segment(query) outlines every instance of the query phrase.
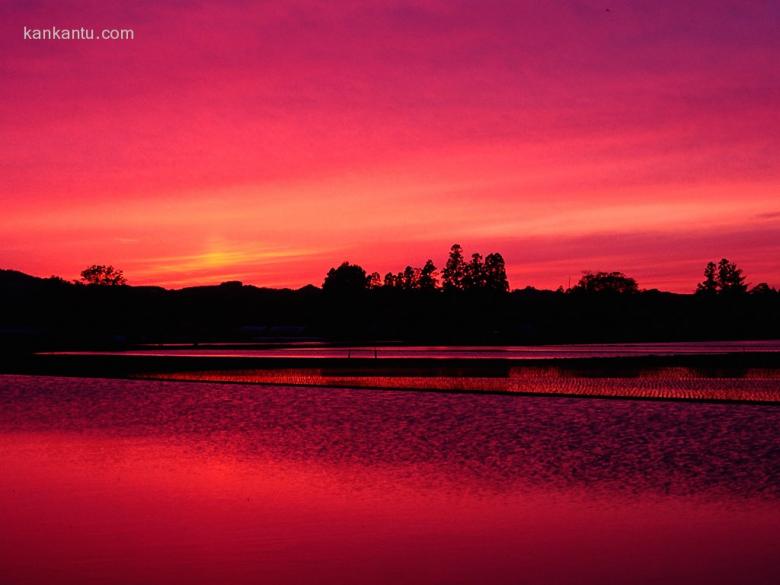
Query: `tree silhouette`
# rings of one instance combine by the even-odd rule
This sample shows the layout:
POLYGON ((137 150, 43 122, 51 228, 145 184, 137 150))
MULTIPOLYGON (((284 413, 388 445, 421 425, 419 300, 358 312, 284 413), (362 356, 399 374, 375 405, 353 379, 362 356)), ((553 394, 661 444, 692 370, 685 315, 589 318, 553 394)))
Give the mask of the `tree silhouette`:
POLYGON ((463 281, 463 289, 480 289, 485 287, 485 275, 482 255, 478 253, 473 253, 470 261, 466 266, 463 281))
POLYGON ((379 273, 375 271, 368 275, 368 288, 374 289, 382 286, 382 282, 381 277, 379 273))
POLYGON ((401 288, 405 290, 412 290, 418 288, 420 270, 408 265, 407 265, 402 273, 399 275, 401 288))
POLYGON ((697 285, 696 293, 709 295, 718 294, 744 294, 748 289, 742 269, 738 268, 736 264, 723 257, 717 264, 714 262, 708 262, 704 272, 705 280, 697 285))
POLYGON ((586 271, 580 279, 578 283, 572 288, 572 292, 601 293, 611 293, 628 294, 638 292, 638 286, 634 278, 628 277, 621 272, 592 272, 586 271))
POLYGON ((384 279, 384 286, 388 288, 408 289, 413 287, 414 277, 414 269, 408 265, 405 270, 394 274, 391 272, 387 273, 384 279))
POLYGON ((111 265, 92 265, 84 269, 80 274, 81 280, 90 285, 109 286, 119 286, 127 284, 127 280, 124 275, 122 270, 117 269, 111 265))
POLYGON ((696 293, 699 294, 712 295, 717 293, 719 289, 719 286, 717 278, 717 265, 713 262, 708 262, 704 272, 705 280, 697 285, 696 293))
POLYGON ((418 282, 418 288, 426 290, 432 290, 436 288, 438 284, 437 270, 432 260, 428 259, 423 267, 420 271, 418 282))
POLYGON ((387 273, 384 278, 384 287, 389 288, 396 288, 406 290, 411 290, 426 289, 431 290, 436 289, 438 282, 436 275, 436 268, 430 258, 422 268, 417 268, 407 265, 404 270, 395 274, 391 272, 387 273))
POLYGON ((445 290, 476 290, 487 289, 505 292, 509 290, 509 286, 504 260, 500 253, 490 253, 484 260, 481 254, 477 252, 473 253, 469 262, 465 262, 460 244, 455 244, 451 247, 449 257, 442 274, 443 286, 445 290))
POLYGON ((727 259, 723 257, 718 264, 718 281, 721 293, 726 294, 741 294, 747 292, 747 286, 745 283, 745 277, 742 270, 737 267, 736 264, 731 262, 727 259))
POLYGON ((485 259, 484 265, 485 281, 485 285, 488 289, 501 292, 507 292, 509 288, 504 259, 500 253, 490 253, 485 259))
POLYGON ((358 265, 351 264, 345 260, 338 268, 330 268, 323 283, 323 290, 330 293, 343 294, 352 294, 367 289, 371 282, 369 277, 364 269, 358 265))
POLYGON ((443 286, 445 290, 459 290, 463 289, 465 272, 466 269, 462 251, 462 247, 458 244, 452 244, 450 251, 449 256, 442 274, 443 286))

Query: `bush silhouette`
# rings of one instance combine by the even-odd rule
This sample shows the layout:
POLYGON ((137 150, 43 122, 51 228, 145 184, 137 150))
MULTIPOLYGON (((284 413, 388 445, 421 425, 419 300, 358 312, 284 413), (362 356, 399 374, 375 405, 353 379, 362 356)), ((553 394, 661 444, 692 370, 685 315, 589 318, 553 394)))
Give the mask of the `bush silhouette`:
POLYGON ((328 272, 323 283, 323 291, 335 294, 353 294, 368 289, 371 283, 371 279, 364 269, 358 265, 352 264, 346 261, 337 268, 331 268, 328 272))
POLYGON ((627 276, 621 272, 592 272, 586 271, 580 279, 578 283, 572 288, 572 292, 629 294, 638 292, 638 286, 636 280, 627 276))
POLYGON ((124 276, 123 271, 117 269, 111 265, 92 265, 85 269, 80 273, 81 279, 84 283, 91 285, 108 286, 119 286, 127 284, 127 280, 124 276))

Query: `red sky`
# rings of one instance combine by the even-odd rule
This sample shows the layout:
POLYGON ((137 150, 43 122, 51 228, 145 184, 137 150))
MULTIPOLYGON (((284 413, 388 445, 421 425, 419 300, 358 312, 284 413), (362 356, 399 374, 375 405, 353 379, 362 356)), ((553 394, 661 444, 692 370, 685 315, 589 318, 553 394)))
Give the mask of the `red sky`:
POLYGON ((708 260, 726 256, 743 266, 751 282, 780 283, 780 4, 773 2, 651 2, 612 0, 602 2, 428 1, 230 2, 0 1, 0 267, 73 278, 89 263, 112 263, 124 269, 133 284, 189 285, 233 279, 264 286, 319 284, 328 267, 347 259, 383 273, 432 258, 441 266, 450 243, 460 242, 467 252, 503 252, 513 286, 555 287, 587 270, 624 270, 645 286, 691 291, 708 260), (23 27, 133 28, 133 41, 24 41, 23 27))

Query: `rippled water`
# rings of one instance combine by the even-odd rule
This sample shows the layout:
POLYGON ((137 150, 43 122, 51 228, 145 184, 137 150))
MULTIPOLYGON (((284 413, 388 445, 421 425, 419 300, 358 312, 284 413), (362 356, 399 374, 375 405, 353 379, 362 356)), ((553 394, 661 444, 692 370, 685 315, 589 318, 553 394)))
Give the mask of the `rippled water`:
POLYGON ((649 369, 632 376, 618 376, 575 375, 553 368, 513 368, 508 371, 506 377, 484 377, 461 375, 435 376, 393 375, 387 376, 352 373, 346 374, 315 368, 297 368, 293 369, 266 369, 158 372, 136 374, 140 378, 186 381, 232 382, 376 389, 400 389, 424 391, 507 393, 547 395, 699 400, 738 401, 780 403, 780 370, 745 369, 738 377, 716 377, 686 368, 649 369))
POLYGON ((775 583, 780 569, 777 533, 780 517, 780 409, 770 405, 682 403, 516 396, 443 394, 251 385, 0 376, 0 583, 362 583, 775 583))

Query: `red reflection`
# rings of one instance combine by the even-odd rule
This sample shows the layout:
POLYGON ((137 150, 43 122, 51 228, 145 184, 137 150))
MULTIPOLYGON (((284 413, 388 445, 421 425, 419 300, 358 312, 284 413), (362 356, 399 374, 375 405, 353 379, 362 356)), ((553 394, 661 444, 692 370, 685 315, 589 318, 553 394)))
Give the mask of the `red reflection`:
POLYGON ((73 434, 8 434, 2 436, 0 491, 2 534, 0 573, 6 583, 85 583, 96 582, 161 583, 518 583, 559 583, 650 582, 767 583, 777 569, 775 538, 780 512, 775 502, 702 501, 697 499, 618 495, 607 498, 589 496, 584 489, 552 490, 519 485, 511 492, 486 492, 467 481, 461 484, 429 474, 425 466, 402 468, 317 465, 270 459, 247 459, 225 452, 185 448, 162 439, 121 439, 73 434))

